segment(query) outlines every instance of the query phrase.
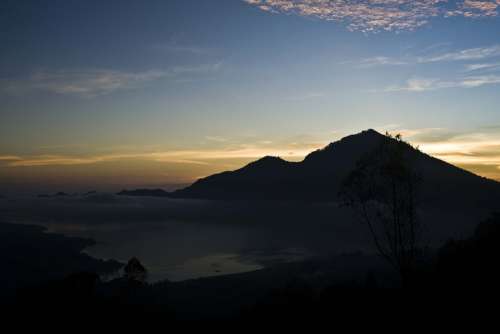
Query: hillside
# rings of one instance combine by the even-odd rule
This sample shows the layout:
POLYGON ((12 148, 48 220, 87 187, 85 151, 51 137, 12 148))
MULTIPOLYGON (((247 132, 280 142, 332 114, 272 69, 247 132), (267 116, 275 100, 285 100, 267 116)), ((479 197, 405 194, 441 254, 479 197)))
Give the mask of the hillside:
MULTIPOLYGON (((199 180, 190 186, 173 192, 169 196, 177 198, 267 200, 335 200, 342 182, 360 159, 373 150, 385 140, 394 140, 373 130, 368 130, 357 134, 345 137, 309 154, 300 162, 289 162, 277 157, 265 157, 249 164, 240 169, 213 175, 199 180)), ((481 177, 423 153, 407 144, 405 148, 423 179, 423 199, 428 202, 446 203, 467 200, 470 204, 490 206, 500 194, 500 183, 481 177)))

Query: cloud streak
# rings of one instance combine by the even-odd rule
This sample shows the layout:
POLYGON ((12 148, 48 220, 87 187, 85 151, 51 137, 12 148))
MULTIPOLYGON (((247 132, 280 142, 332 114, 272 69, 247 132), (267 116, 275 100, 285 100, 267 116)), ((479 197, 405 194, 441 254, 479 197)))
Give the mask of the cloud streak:
POLYGON ((500 63, 496 62, 498 63, 487 63, 473 64, 469 64, 465 65, 465 71, 467 72, 480 71, 495 71, 499 69, 500 69, 500 63))
POLYGON ((498 131, 498 127, 482 128, 471 130, 451 130, 444 128, 427 128, 407 129, 396 126, 391 128, 391 133, 400 133, 405 138, 424 152, 438 158, 476 173, 480 175, 494 179, 500 180, 500 136, 498 131))
POLYGON ((11 161, 22 160, 22 158, 18 156, 8 155, 0 155, 0 161, 11 161))
MULTIPOLYGON (((458 62, 481 61, 486 61, 490 59, 500 57, 500 45, 493 45, 491 46, 481 47, 450 51, 450 52, 435 53, 431 55, 415 56, 410 55, 403 57, 376 56, 362 59, 357 61, 352 61, 344 62, 343 64, 353 63, 358 68, 368 68, 382 66, 398 66, 407 65, 430 64, 444 62, 458 62)), ((500 64, 496 63, 494 64, 477 64, 478 69, 473 66, 472 65, 471 70, 491 68, 500 64)))
POLYGON ((69 70, 47 71, 39 71, 26 78, 10 79, 4 79, 0 82, 2 90, 7 93, 14 95, 21 95, 32 92, 47 92, 60 95, 70 95, 90 98, 110 94, 119 91, 136 88, 146 83, 162 79, 179 79, 196 76, 204 75, 217 72, 221 67, 222 63, 216 63, 196 66, 177 66, 164 70, 151 70, 140 72, 128 72, 102 69, 94 70, 69 70))
POLYGON ((498 58, 500 58, 500 45, 493 45, 491 46, 463 49, 431 55, 425 55, 417 57, 408 56, 401 58, 394 58, 383 56, 379 56, 363 59, 353 62, 356 68, 371 68, 380 66, 429 65, 445 62, 456 62, 460 63, 460 67, 453 73, 451 79, 414 77, 409 79, 403 84, 388 86, 382 89, 374 89, 370 92, 419 92, 432 91, 450 88, 474 88, 489 85, 500 84, 500 76, 498 72, 500 65, 498 58))
MULTIPOLYGON (((280 156, 286 159, 298 161, 314 150, 324 146, 330 140, 322 141, 312 141, 307 137, 298 137, 293 140, 279 141, 275 142, 256 138, 254 142, 236 144, 225 138, 222 148, 163 150, 144 152, 116 153, 89 155, 6 155, 0 156, 0 166, 4 167, 4 171, 10 168, 16 169, 20 168, 59 167, 68 168, 81 165, 95 165, 114 162, 125 163, 129 161, 141 161, 158 163, 188 165, 213 172, 214 168, 222 170, 238 168, 248 162, 267 155, 280 156)), ((392 133, 400 133, 413 144, 418 145, 423 152, 490 178, 500 179, 500 136, 497 127, 477 129, 473 131, 454 131, 444 128, 425 128, 407 129, 397 125, 391 126, 387 125, 379 129, 382 133, 389 127, 392 133)))
MULTIPOLYGON (((475 88, 483 86, 500 84, 500 75, 483 75, 479 76, 468 76, 457 79, 449 80, 445 80, 430 78, 413 78, 408 80, 405 84, 397 86, 389 86, 382 90, 384 92, 420 92, 433 91, 451 88, 475 88)), ((374 90, 375 93, 378 90, 374 90)))
POLYGON ((417 63, 428 63, 448 61, 463 61, 480 60, 500 56, 500 45, 492 45, 494 46, 484 47, 472 48, 431 56, 422 57, 418 58, 417 63))
POLYGON ((467 18, 497 17, 500 4, 499 0, 481 1, 475 1, 467 0, 450 3, 446 0, 358 0, 354 1, 344 0, 242 0, 264 11, 274 13, 292 14, 345 23, 350 31, 361 31, 367 33, 386 31, 411 31, 429 24, 430 19, 438 17, 448 17, 459 16, 467 18))
POLYGON ((8 167, 28 167, 51 166, 66 166, 96 164, 124 160, 140 160, 167 163, 206 165, 213 163, 217 160, 234 160, 257 159, 267 155, 280 156, 291 159, 297 159, 305 156, 314 148, 320 148, 320 144, 314 145, 312 149, 310 144, 297 145, 297 143, 292 143, 278 147, 269 147, 270 142, 261 142, 256 144, 243 144, 223 149, 177 150, 146 152, 93 155, 44 155, 22 156, 5 156, 5 159, 0 159, 8 167))
MULTIPOLYGON (((366 58, 359 61, 355 62, 357 68, 368 68, 382 66, 394 66, 407 65, 411 63, 407 60, 399 59, 383 56, 376 56, 374 57, 366 58)), ((345 62, 348 63, 354 63, 352 62, 345 62)))

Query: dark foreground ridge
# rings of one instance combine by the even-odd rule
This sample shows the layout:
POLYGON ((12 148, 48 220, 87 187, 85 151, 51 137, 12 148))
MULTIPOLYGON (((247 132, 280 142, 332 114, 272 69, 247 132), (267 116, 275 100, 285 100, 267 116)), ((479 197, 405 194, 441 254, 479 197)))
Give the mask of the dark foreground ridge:
MULTIPOLYGON (((388 311, 392 316, 412 318, 416 312, 442 315, 443 310, 454 312, 490 306, 482 300, 470 299, 487 297, 493 302, 499 295, 498 281, 500 274, 496 265, 500 248, 500 215, 496 214, 479 224, 474 234, 467 239, 447 242, 433 255, 432 260, 423 262, 415 272, 411 291, 407 290, 403 293, 398 288, 398 281, 391 278, 390 272, 385 270, 365 270, 378 259, 361 254, 351 258, 318 259, 299 263, 284 264, 253 272, 178 282, 165 281, 151 284, 126 272, 124 276, 107 282, 101 281, 94 272, 81 272, 28 289, 23 289, 10 305, 10 311, 39 314, 62 314, 77 317, 84 315, 90 320, 100 320, 103 315, 108 321, 110 316, 131 317, 129 321, 156 318, 162 320, 208 320, 239 321, 249 324, 255 321, 276 322, 282 324, 301 320, 306 321, 317 319, 341 321, 346 317, 365 320, 372 316, 385 323, 388 311), (357 269, 349 275, 344 275, 347 262, 357 269)), ((135 266, 141 266, 138 260, 132 258, 128 266, 135 262, 135 266)))
MULTIPOLYGON (((151 190, 143 189, 131 191, 121 191, 119 195, 138 196, 154 196, 178 198, 232 200, 336 200, 342 182, 355 167, 358 161, 376 149, 384 141, 396 140, 370 129, 357 134, 345 137, 309 154, 300 162, 289 162, 277 157, 265 157, 234 171, 227 171, 200 179, 188 187, 169 193, 160 189, 151 190)), ((500 183, 481 177, 423 153, 405 143, 401 143, 415 162, 415 166, 422 176, 424 188, 423 193, 423 200, 438 202, 445 204, 464 200, 475 205, 489 205, 495 196, 500 196, 500 183)))
POLYGON ((15 294, 17 288, 40 284, 49 281, 63 278, 75 272, 86 271, 94 272, 98 274, 111 274, 117 271, 124 265, 114 260, 104 260, 96 259, 82 252, 86 248, 95 244, 94 240, 75 237, 68 237, 60 234, 46 233, 46 228, 41 226, 0 223, 0 261, 2 265, 2 270, 5 274, 2 278, 2 283, 0 287, 0 296, 15 294))

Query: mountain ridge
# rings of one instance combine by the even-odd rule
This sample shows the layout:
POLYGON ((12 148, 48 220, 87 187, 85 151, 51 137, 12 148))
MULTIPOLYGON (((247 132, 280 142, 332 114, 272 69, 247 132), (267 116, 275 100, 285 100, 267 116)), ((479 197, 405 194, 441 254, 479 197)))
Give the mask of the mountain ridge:
MULTIPOLYGON (((198 180, 189 186, 169 193, 153 190, 150 195, 178 198, 229 200, 335 200, 342 182, 362 157, 371 152, 384 140, 396 140, 371 129, 347 136, 309 154, 300 162, 291 162, 275 156, 266 156, 250 163, 237 170, 218 173, 198 180)), ((406 143, 402 143, 415 160, 417 168, 423 175, 426 200, 439 200, 456 199, 462 193, 473 194, 479 202, 488 201, 492 194, 500 196, 500 183, 480 176, 426 154, 406 143)), ((122 191, 121 195, 149 196, 146 189, 134 191, 122 191)))

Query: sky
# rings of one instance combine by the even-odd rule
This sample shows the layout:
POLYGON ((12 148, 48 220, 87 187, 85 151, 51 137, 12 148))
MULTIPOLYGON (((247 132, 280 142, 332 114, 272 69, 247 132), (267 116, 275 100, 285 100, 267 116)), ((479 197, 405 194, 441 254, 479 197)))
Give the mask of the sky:
POLYGON ((299 161, 308 153, 342 137, 370 128, 399 134, 425 152, 487 177, 500 180, 500 0, 480 1, 408 0, 239 0, 99 1, 53 0, 49 2, 5 0, 0 3, 0 179, 5 191, 34 189, 52 191, 115 190, 138 187, 176 188, 216 172, 236 169, 264 155, 280 156, 287 160, 299 161))

